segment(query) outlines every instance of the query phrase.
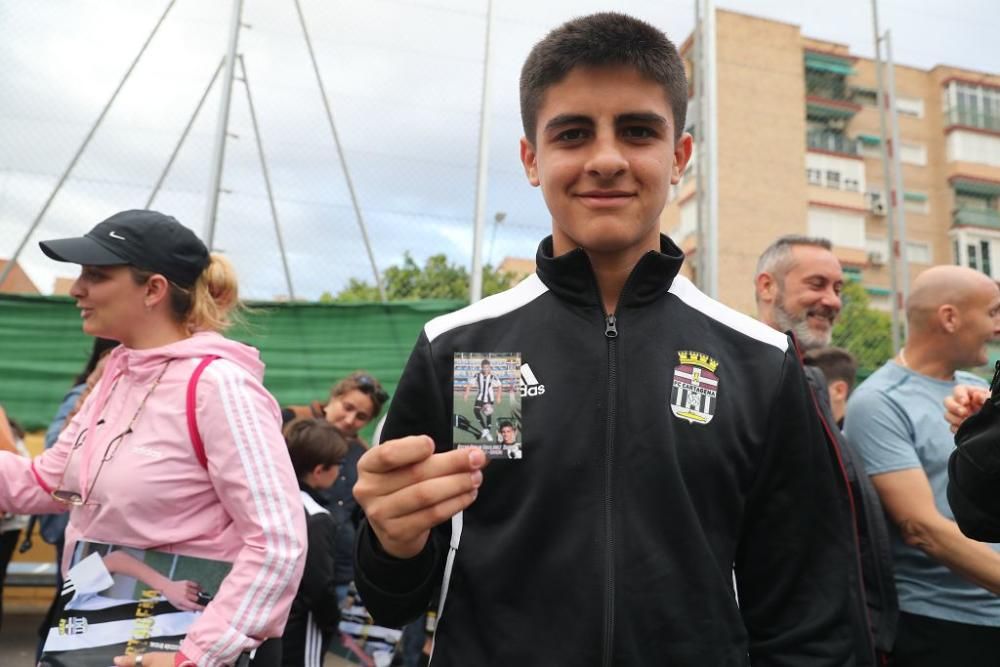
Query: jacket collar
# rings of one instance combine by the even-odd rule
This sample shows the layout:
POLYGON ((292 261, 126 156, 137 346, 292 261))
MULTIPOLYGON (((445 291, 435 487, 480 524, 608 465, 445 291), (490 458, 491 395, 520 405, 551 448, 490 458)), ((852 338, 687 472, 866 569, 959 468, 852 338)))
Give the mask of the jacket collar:
MULTIPOLYGON (((553 256, 553 241, 550 235, 541 242, 536 254, 536 272, 544 284, 560 298, 584 306, 602 306, 594 273, 589 258, 583 249, 579 248, 559 256, 553 256)), ((660 234, 660 252, 650 251, 642 256, 633 269, 627 280, 618 304, 619 311, 624 307, 644 305, 659 298, 668 291, 684 260, 684 254, 670 238, 660 234)))

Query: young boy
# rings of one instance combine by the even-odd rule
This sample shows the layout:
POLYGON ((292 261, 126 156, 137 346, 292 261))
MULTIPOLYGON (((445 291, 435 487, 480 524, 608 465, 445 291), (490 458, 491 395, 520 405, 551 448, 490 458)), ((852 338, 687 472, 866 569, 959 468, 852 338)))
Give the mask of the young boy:
POLYGON ((320 503, 320 492, 330 487, 337 478, 341 464, 348 450, 348 444, 336 428, 322 419, 302 419, 291 422, 285 429, 285 436, 294 470, 298 479, 307 520, 308 540, 307 558, 301 583, 291 609, 282 639, 282 666, 287 667, 321 667, 326 649, 341 620, 335 587, 334 564, 334 538, 336 527, 331 515, 320 503))
POLYGON ((685 255, 659 231, 659 217, 692 152, 692 138, 683 132, 688 86, 678 51, 660 30, 623 14, 603 13, 572 20, 534 46, 521 74, 522 162, 530 184, 540 187, 552 217, 552 235, 538 247, 536 274, 508 291, 427 323, 404 372, 383 431, 383 444, 362 456, 355 494, 366 513, 356 552, 356 584, 369 609, 383 625, 403 622, 421 613, 436 585, 442 588, 433 663, 437 667, 481 665, 853 666, 847 609, 847 568, 853 556, 848 517, 795 352, 785 336, 708 298, 678 273, 685 255), (486 462, 480 449, 454 449, 450 441, 454 354, 517 353, 546 392, 521 399, 522 459, 486 462))

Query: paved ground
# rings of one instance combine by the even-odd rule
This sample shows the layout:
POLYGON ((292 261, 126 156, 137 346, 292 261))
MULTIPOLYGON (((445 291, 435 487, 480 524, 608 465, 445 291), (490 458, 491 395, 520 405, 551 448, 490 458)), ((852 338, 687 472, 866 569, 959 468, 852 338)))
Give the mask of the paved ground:
POLYGON ((41 622, 42 614, 11 614, 4 614, 2 630, 0 628, 0 664, 4 667, 31 667, 34 663, 34 659, 37 642, 37 628, 41 622))
MULTIPOLYGON (((31 667, 34 663, 37 638, 36 632, 43 615, 34 613, 11 613, 4 616, 3 625, 0 629, 0 667, 31 667)), ((334 656, 328 655, 323 667, 345 667, 352 664, 334 656)))

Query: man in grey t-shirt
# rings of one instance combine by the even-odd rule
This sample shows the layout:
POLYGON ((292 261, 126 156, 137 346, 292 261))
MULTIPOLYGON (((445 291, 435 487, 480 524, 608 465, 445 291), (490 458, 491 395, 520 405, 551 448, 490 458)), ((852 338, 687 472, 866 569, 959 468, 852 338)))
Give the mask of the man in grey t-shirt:
POLYGON ((906 306, 909 335, 903 350, 859 387, 847 403, 846 435, 862 455, 864 465, 894 526, 892 540, 895 574, 901 614, 893 658, 898 667, 951 666, 995 666, 1000 658, 1000 547, 966 539, 955 523, 946 496, 948 459, 954 447, 949 426, 943 416, 943 402, 957 384, 984 384, 979 378, 957 370, 987 363, 986 343, 997 334, 995 319, 1000 310, 1000 289, 988 276, 961 266, 935 266, 917 277, 906 306))

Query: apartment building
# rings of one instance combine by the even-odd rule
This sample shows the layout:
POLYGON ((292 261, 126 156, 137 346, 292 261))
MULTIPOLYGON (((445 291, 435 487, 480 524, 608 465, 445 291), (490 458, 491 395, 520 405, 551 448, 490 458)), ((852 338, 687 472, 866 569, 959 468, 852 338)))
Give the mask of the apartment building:
MULTIPOLYGON (((719 299, 747 313, 754 310, 752 281, 757 256, 774 238, 790 232, 830 238, 849 278, 864 285, 877 308, 890 308, 889 244, 874 61, 852 55, 846 45, 805 37, 798 26, 718 9, 717 30, 719 257, 719 299)), ((898 64, 894 69, 904 190, 899 198, 905 214, 908 264, 911 278, 932 264, 960 263, 1000 279, 1000 75, 940 65, 928 71, 898 64)), ((688 275, 695 271, 697 210, 693 169, 689 169, 662 218, 662 226, 689 254, 688 275)), ((687 127, 697 137, 696 114, 692 104, 687 127)), ((682 45, 682 54, 691 58, 691 38, 682 45)))

